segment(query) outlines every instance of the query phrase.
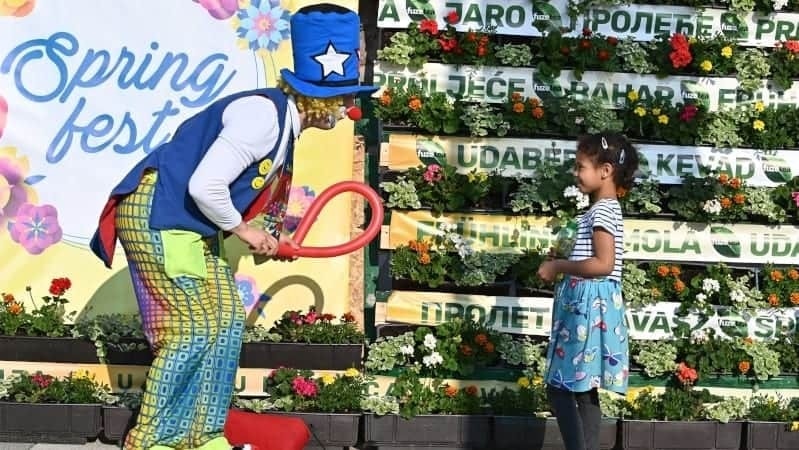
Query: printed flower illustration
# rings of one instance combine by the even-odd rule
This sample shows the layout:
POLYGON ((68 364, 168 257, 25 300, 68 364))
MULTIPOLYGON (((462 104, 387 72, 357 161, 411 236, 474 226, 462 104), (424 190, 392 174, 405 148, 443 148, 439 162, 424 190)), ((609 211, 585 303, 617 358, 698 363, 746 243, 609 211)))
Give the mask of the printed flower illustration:
POLYGON ((282 41, 289 38, 290 34, 289 22, 290 13, 282 8, 279 0, 244 0, 233 19, 233 24, 239 37, 240 47, 258 51, 275 51, 282 41))
POLYGON ((0 16, 11 16, 22 17, 28 15, 34 8, 35 4, 35 0, 0 0, 0 16))
POLYGON ((2 137, 5 127, 7 119, 8 111, 8 105, 5 99, 0 94, 0 137, 2 137))
POLYGON ((194 2, 199 4, 208 11, 210 15, 216 19, 223 20, 227 19, 234 15, 238 9, 238 0, 194 0, 194 2))
POLYGON ((4 229, 7 223, 16 216, 21 206, 26 203, 35 203, 37 200, 35 192, 26 181, 27 173, 29 169, 28 161, 26 157, 17 157, 16 148, 12 147, 0 147, 0 230, 4 229))
POLYGON ((284 223, 284 229, 289 232, 295 231, 300 221, 305 214, 316 197, 314 191, 308 186, 299 186, 297 187, 292 187, 290 191, 286 215, 284 223))
POLYGON ((13 222, 9 223, 8 228, 12 239, 24 247, 31 255, 38 255, 51 246, 59 242, 62 237, 62 230, 59 224, 56 208, 50 205, 37 206, 27 203, 19 208, 13 222))
POLYGON ((235 274, 235 280, 239 296, 242 301, 246 311, 249 313, 256 304, 259 296, 257 289, 256 282, 253 277, 241 274, 235 274))

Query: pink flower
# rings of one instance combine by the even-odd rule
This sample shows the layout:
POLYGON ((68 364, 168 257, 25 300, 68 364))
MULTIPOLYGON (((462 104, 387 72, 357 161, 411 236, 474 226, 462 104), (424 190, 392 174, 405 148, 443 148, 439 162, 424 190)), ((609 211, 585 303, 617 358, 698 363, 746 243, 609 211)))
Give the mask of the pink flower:
POLYGON ((51 384, 54 379, 54 377, 50 375, 46 375, 39 373, 37 373, 31 377, 32 382, 42 389, 47 388, 51 384))
POLYGON ((314 311, 310 311, 305 317, 304 322, 307 324, 312 324, 316 322, 318 318, 318 314, 314 311))
POLYGON ((313 381, 300 376, 298 376, 292 380, 292 388, 294 392, 298 395, 305 397, 316 397, 318 390, 317 384, 313 381))
POLYGON ((432 164, 427 167, 426 171, 423 175, 423 179, 430 184, 434 184, 435 182, 440 181, 442 177, 441 168, 438 164, 432 164))
POLYGON ((694 105, 685 105, 682 112, 680 114, 680 119, 685 122, 688 122, 694 119, 698 112, 698 108, 694 105))
POLYGON ((35 0, 0 0, 0 16, 11 16, 22 17, 28 15, 34 8, 35 4, 35 0))
POLYGON ((0 137, 2 137, 5 127, 7 120, 8 109, 8 105, 5 99, 0 95, 0 137))
POLYGON ((28 162, 26 157, 17 157, 16 149, 12 147, 0 148, 0 229, 5 228, 6 224, 16 216, 19 209, 23 204, 36 201, 35 193, 25 181, 28 170, 28 162))
POLYGON ((27 203, 19 208, 13 223, 9 223, 8 228, 12 239, 24 247, 30 254, 35 255, 41 254, 44 250, 60 241, 62 237, 62 230, 58 222, 56 207, 49 205, 37 206, 27 203))
POLYGON ((300 221, 311 205, 315 198, 315 192, 308 186, 297 186, 290 189, 285 218, 283 226, 286 231, 291 232, 295 231, 300 221))
POLYGON ((792 198, 794 201, 796 206, 799 207, 799 192, 792 192, 792 198))
POLYGON ((238 9, 238 0, 193 0, 203 6, 208 11, 210 15, 216 19, 223 20, 230 18, 238 9))

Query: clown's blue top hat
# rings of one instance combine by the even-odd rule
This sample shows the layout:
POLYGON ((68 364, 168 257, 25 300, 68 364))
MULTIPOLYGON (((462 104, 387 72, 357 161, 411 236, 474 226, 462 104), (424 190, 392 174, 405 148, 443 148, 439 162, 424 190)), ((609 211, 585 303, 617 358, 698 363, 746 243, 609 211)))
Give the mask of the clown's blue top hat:
POLYGON ((281 78, 300 94, 311 97, 324 98, 368 92, 375 92, 379 87, 360 85, 359 74, 360 19, 355 12, 337 5, 327 4, 316 4, 299 10, 291 17, 291 29, 294 65, 294 72, 287 69, 281 69, 281 78))

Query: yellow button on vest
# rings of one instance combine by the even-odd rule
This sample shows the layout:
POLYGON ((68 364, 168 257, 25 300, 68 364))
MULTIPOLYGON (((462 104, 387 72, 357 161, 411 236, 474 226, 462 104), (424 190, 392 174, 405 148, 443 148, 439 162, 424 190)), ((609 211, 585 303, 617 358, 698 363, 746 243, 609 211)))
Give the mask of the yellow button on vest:
POLYGON ((273 163, 271 159, 266 159, 261 162, 259 166, 259 171, 260 175, 264 176, 267 175, 272 167, 273 163))
POLYGON ((263 188, 265 184, 265 181, 263 177, 257 177, 253 178, 251 183, 251 187, 256 190, 259 190, 263 188))

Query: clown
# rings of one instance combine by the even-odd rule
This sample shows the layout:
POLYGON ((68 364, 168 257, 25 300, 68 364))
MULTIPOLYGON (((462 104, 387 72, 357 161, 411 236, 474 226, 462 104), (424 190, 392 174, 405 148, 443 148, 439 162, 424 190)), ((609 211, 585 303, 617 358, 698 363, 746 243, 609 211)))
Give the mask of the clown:
POLYGON ((350 10, 332 4, 320 4, 298 10, 291 19, 294 71, 282 69, 279 87, 237 93, 221 99, 181 124, 171 140, 150 153, 113 189, 92 242, 92 250, 110 268, 116 242, 120 241, 127 257, 145 333, 156 356, 148 373, 138 422, 125 439, 125 449, 231 449, 222 432, 232 395, 246 317, 230 268, 220 253, 220 236, 234 234, 257 255, 274 256, 280 243, 297 246, 281 229, 291 182, 295 140, 304 128, 331 129, 356 94, 378 89, 359 84, 359 16, 350 10), (257 214, 265 214, 264 226, 257 227, 249 223, 257 214))

